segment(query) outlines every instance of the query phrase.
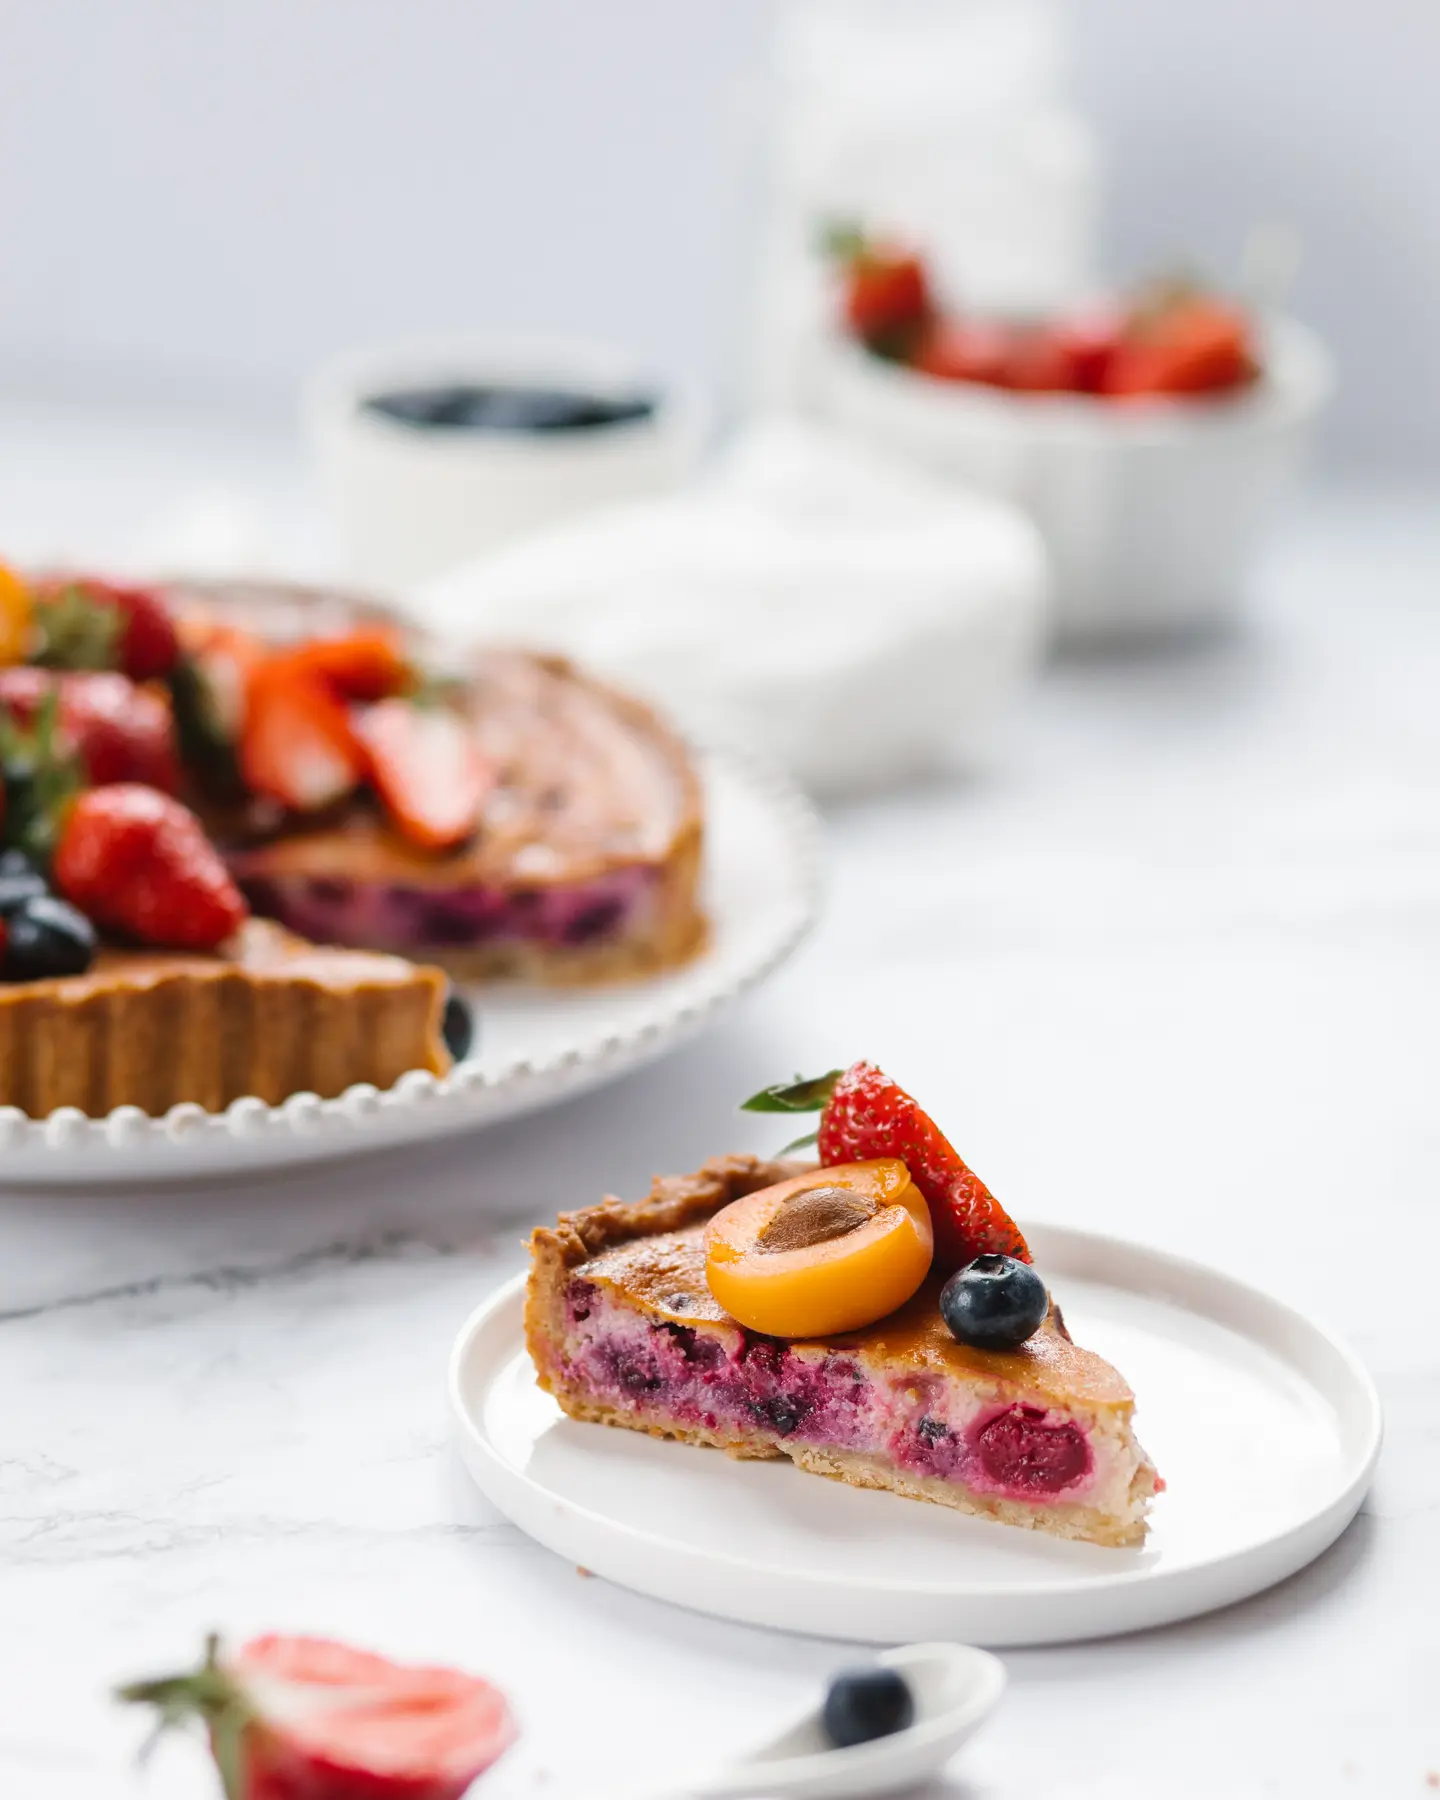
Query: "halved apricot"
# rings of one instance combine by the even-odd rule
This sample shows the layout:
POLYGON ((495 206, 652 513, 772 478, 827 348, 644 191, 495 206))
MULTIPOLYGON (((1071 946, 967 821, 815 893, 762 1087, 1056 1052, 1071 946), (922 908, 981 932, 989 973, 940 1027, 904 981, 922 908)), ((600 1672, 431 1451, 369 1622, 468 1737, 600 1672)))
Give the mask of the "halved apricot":
POLYGON ((915 1293, 931 1267, 933 1236, 929 1208, 900 1160, 884 1159, 818 1169, 732 1202, 711 1218, 705 1236, 707 1282, 716 1300, 740 1325, 770 1335, 792 1339, 831 1335, 861 1327, 892 1313, 915 1293))

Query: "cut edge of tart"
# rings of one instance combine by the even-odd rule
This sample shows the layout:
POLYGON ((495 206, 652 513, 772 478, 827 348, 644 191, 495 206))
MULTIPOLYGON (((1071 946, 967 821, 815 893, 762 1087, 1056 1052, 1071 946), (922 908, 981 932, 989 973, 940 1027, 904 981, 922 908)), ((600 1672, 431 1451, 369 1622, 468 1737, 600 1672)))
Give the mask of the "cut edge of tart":
POLYGON ((852 1485, 881 1489, 1064 1537, 1120 1548, 1143 1543, 1158 1473, 1133 1433, 1133 1392, 1109 1362, 1073 1343, 1056 1306, 1032 1338, 1009 1351, 982 1350, 956 1342, 941 1320, 934 1274, 905 1306, 870 1326, 823 1339, 788 1341, 746 1330, 729 1317, 711 1295, 705 1273, 704 1226, 723 1206, 805 1172, 809 1165, 737 1155, 714 1159, 692 1175, 658 1178, 643 1202, 608 1199, 533 1232, 525 1312, 526 1341, 540 1384, 571 1417, 720 1449, 737 1458, 788 1458, 802 1468, 852 1485))
POLYGON ((102 948, 86 973, 0 985, 0 1101, 38 1118, 70 1106, 96 1118, 126 1104, 156 1115, 187 1101, 214 1112, 251 1095, 273 1106, 300 1091, 333 1098, 359 1082, 386 1089, 412 1068, 443 1075, 451 1063, 440 1032, 448 983, 441 971, 382 954, 316 947, 268 921, 250 919, 217 952, 102 948))

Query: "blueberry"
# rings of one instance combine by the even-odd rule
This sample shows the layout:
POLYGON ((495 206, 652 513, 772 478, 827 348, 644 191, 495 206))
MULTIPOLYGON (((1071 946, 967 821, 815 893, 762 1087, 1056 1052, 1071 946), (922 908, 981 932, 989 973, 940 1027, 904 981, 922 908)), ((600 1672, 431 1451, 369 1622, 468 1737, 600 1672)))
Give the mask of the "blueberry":
POLYGON ((455 1062, 463 1061, 471 1052, 475 1037, 474 1016, 469 1002, 453 988, 446 998, 442 1024, 442 1035, 447 1048, 455 1062))
POLYGON ((1049 1300, 1044 1282, 1031 1266, 1006 1255, 982 1255, 950 1277, 941 1292, 939 1304, 944 1323, 957 1341, 974 1347, 996 1350, 1014 1348, 1032 1336, 1047 1316, 1049 1300))
POLYGON ((822 1724, 834 1747, 848 1748, 902 1731, 912 1724, 915 1714, 914 1700, 908 1685, 896 1671, 880 1667, 845 1670, 831 1680, 822 1709, 822 1724))
POLYGON ((9 849, 0 854, 0 917, 7 916, 16 910, 26 900, 46 894, 48 890, 46 881, 26 855, 18 849, 9 849))
POLYGON ((96 936, 88 919, 68 903, 43 894, 25 899, 5 921, 4 978, 11 981, 24 981, 82 974, 89 968, 95 954, 96 936))

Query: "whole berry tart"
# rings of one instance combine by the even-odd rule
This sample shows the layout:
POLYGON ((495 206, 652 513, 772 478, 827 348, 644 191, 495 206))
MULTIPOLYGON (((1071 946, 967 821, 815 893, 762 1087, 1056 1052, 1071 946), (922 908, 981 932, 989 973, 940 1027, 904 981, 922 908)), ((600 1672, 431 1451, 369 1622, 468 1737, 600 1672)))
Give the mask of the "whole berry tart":
POLYGON ((257 910, 314 939, 430 958, 468 979, 511 977, 553 985, 639 979, 689 961, 706 942, 699 894, 703 830, 700 782, 685 744, 649 707, 558 658, 508 649, 457 650, 400 630, 386 609, 339 594, 284 586, 174 584, 162 593, 177 620, 182 654, 172 686, 186 781, 239 883, 257 910))
POLYGON ((1142 1543, 1152 1498, 1163 1485, 1134 1433, 1134 1395, 1117 1369, 1073 1341, 1015 1223, 912 1098, 871 1064, 859 1063, 846 1072, 763 1092, 748 1104, 753 1110, 821 1111, 818 1164, 729 1155, 683 1177, 661 1178, 638 1204, 609 1199, 532 1234, 525 1335, 540 1383, 572 1418, 621 1426, 750 1458, 787 1458, 809 1472, 1108 1547, 1142 1543))

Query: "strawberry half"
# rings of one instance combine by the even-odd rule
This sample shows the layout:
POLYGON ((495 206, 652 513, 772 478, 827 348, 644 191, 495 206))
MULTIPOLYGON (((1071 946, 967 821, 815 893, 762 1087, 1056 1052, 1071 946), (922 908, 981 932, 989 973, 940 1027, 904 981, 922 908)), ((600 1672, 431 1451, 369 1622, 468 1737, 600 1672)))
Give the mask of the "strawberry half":
POLYGON ((414 679, 398 632, 383 628, 364 628, 339 637, 312 639, 288 653, 290 665, 317 679, 340 699, 361 702, 376 702, 399 693, 414 679))
POLYGON ((816 1139, 821 1163, 828 1166, 887 1157, 903 1160, 930 1207, 935 1236, 935 1267, 947 1274, 983 1254, 1000 1253, 1028 1262, 1032 1260, 1022 1234, 979 1177, 972 1172, 937 1126, 905 1090, 872 1064, 863 1061, 815 1079, 766 1089, 744 1103, 744 1111, 797 1113, 819 1111, 821 1116, 816 1139))
POLYGON ((369 757, 369 777, 389 816, 404 836, 423 849, 442 850, 455 847, 473 835, 478 825, 481 806, 495 778, 475 743, 474 730, 464 718, 442 706, 394 698, 362 711, 355 727, 369 757))
POLYGON ((116 1692, 122 1702, 154 1707, 161 1731, 196 1720, 205 1726, 227 1800, 456 1800, 513 1742, 517 1731, 503 1694, 480 1678, 442 1667, 409 1667, 326 1639, 272 1635, 251 1640, 233 1657, 221 1660, 217 1640, 210 1638, 202 1666, 193 1672, 128 1684, 116 1692))
POLYGON ((103 930, 156 946, 209 952, 225 942, 248 916, 248 907, 195 815, 173 798, 136 783, 93 788, 77 797, 64 817, 51 867, 57 890, 103 930))
POLYGON ((322 809, 350 794, 365 776, 365 756, 355 734, 347 707, 316 677, 295 665, 289 657, 279 656, 263 664, 250 678, 239 759, 243 779, 252 792, 275 799, 292 811, 307 812, 322 809))

